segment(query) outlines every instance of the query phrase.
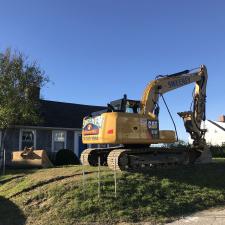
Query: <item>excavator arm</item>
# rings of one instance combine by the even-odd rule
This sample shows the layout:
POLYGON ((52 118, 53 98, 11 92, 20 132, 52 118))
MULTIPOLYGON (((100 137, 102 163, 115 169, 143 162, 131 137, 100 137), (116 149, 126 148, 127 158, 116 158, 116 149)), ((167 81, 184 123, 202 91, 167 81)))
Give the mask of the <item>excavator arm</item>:
POLYGON ((158 76, 158 78, 148 84, 144 92, 141 102, 141 114, 147 115, 153 118, 157 118, 159 110, 158 109, 158 100, 160 96, 167 92, 171 91, 189 84, 195 82, 195 90, 193 96, 193 107, 192 111, 181 112, 177 114, 182 117, 184 121, 184 125, 186 130, 190 135, 193 140, 193 146, 199 150, 197 151, 203 151, 206 144, 204 138, 205 130, 201 128, 201 122, 205 120, 205 113, 206 91, 206 87, 208 75, 207 76, 207 71, 206 66, 202 65, 198 71, 192 73, 188 70, 183 71, 175 74, 163 76, 158 76))

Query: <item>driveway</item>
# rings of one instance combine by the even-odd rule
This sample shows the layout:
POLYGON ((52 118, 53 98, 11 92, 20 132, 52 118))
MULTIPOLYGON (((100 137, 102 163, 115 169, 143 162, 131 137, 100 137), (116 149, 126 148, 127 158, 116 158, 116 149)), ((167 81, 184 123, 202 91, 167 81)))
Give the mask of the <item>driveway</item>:
POLYGON ((167 223, 167 225, 186 225, 184 224, 191 225, 224 225, 225 223, 225 208, 223 207, 224 208, 219 208, 207 210, 202 211, 189 216, 183 218, 179 220, 175 221, 171 223, 167 223))

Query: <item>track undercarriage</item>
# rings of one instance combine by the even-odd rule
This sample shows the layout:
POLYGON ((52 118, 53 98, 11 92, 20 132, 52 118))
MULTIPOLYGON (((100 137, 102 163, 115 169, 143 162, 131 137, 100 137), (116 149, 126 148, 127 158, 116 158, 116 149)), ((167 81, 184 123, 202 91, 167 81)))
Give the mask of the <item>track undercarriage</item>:
POLYGON ((186 147, 170 149, 164 147, 160 148, 152 147, 151 148, 147 147, 141 147, 129 148, 125 147, 99 148, 87 149, 82 152, 81 157, 81 161, 83 165, 97 166, 100 159, 100 165, 107 166, 112 170, 127 171, 143 171, 151 169, 151 168, 186 164, 190 163, 194 163, 197 158, 202 154, 195 150, 189 149, 186 147))

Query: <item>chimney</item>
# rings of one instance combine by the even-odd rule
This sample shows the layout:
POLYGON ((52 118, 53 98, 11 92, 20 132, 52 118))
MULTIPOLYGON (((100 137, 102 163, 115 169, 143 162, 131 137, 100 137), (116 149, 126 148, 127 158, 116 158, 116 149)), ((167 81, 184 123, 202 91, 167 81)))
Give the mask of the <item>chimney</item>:
POLYGON ((225 122, 225 115, 220 115, 222 116, 219 116, 218 122, 225 122))
POLYGON ((29 98, 39 100, 40 98, 40 87, 36 86, 31 86, 27 88, 26 88, 25 92, 25 96, 28 100, 29 98))

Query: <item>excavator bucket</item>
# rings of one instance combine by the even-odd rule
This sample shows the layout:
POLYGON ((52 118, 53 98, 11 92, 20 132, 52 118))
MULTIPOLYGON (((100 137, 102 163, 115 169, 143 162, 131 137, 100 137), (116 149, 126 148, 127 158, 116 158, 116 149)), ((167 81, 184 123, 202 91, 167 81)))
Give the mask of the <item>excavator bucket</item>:
POLYGON ((51 161, 49 159, 47 155, 45 150, 34 150, 31 148, 26 148, 22 151, 14 151, 12 154, 12 165, 13 167, 28 168, 48 168, 53 167, 53 165, 51 161))

